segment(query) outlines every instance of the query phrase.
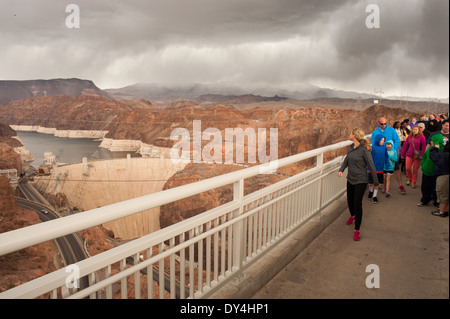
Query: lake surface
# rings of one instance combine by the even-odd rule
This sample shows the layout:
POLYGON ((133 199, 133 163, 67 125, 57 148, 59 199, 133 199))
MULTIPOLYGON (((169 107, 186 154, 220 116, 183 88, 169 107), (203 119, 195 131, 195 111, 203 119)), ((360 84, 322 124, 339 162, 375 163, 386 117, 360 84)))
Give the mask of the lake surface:
POLYGON ((35 158, 35 162, 29 163, 34 166, 38 166, 42 163, 44 156, 44 152, 51 151, 56 157, 58 163, 76 163, 81 162, 83 157, 87 157, 90 160, 125 158, 129 154, 133 157, 140 157, 140 154, 129 152, 112 152, 106 149, 98 147, 102 141, 98 139, 76 138, 70 138, 56 137, 53 135, 34 132, 20 131, 16 131, 25 148, 30 151, 35 158))

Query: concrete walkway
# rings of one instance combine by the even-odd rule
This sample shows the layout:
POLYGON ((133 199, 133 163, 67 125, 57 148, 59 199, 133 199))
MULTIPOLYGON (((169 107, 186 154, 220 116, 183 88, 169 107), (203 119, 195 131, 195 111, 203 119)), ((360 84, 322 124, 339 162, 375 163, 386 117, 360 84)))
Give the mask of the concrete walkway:
MULTIPOLYGON (((374 204, 368 200, 366 191, 363 206, 364 211, 361 229, 361 242, 353 241, 354 226, 345 225, 350 213, 347 209, 305 249, 275 277, 252 297, 257 299, 396 299, 432 299, 449 298, 449 218, 434 217, 429 213, 434 210, 434 206, 417 207, 421 197, 420 184, 415 190, 408 186, 406 196, 392 190, 390 198, 378 195, 379 204, 374 204), (377 265, 379 270, 379 288, 367 288, 366 279, 372 285, 377 282, 373 279, 377 273, 372 269, 366 271, 367 265, 377 265)), ((393 185, 395 190, 398 184, 394 180, 393 185)))

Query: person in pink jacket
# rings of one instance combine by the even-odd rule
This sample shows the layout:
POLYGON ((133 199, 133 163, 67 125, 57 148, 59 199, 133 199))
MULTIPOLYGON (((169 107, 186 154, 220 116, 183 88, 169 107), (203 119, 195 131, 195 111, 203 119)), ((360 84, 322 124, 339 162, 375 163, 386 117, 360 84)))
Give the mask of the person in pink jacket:
POLYGON ((426 148, 426 140, 419 127, 420 126, 413 126, 411 133, 408 137, 405 142, 401 153, 401 157, 406 159, 406 169, 408 181, 407 181, 406 185, 412 185, 410 186, 415 189, 418 175, 418 171, 421 164, 421 160, 426 148))

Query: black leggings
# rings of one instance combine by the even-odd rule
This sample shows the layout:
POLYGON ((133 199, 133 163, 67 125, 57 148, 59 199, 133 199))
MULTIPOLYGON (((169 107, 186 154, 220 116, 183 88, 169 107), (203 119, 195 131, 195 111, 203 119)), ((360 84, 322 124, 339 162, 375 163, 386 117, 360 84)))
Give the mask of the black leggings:
POLYGON ((352 185, 347 180, 347 198, 348 206, 351 216, 355 216, 355 230, 359 230, 361 225, 362 219, 362 212, 363 214, 362 206, 362 202, 365 191, 367 187, 367 183, 358 184, 352 185))

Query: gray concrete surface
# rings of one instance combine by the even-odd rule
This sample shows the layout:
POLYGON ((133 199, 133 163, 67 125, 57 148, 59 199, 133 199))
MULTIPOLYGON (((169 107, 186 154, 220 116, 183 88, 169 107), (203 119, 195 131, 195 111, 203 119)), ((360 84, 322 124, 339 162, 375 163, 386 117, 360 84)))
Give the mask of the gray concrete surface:
MULTIPOLYGON (((254 299, 413 299, 432 299, 449 298, 449 218, 434 217, 429 213, 435 208, 431 206, 421 207, 416 206, 421 197, 420 184, 415 190, 408 186, 406 196, 394 191, 389 199, 379 195, 380 204, 374 204, 365 197, 363 205, 364 210, 361 231, 361 241, 353 241, 354 226, 345 225, 349 215, 348 208, 340 215, 286 266, 282 268, 276 276, 253 295, 254 299), (373 277, 377 274, 372 270, 366 272, 366 266, 375 264, 379 268, 379 288, 368 288, 365 283, 369 276, 369 284, 375 283, 373 277)), ((392 184, 396 188, 396 181, 392 184)))

